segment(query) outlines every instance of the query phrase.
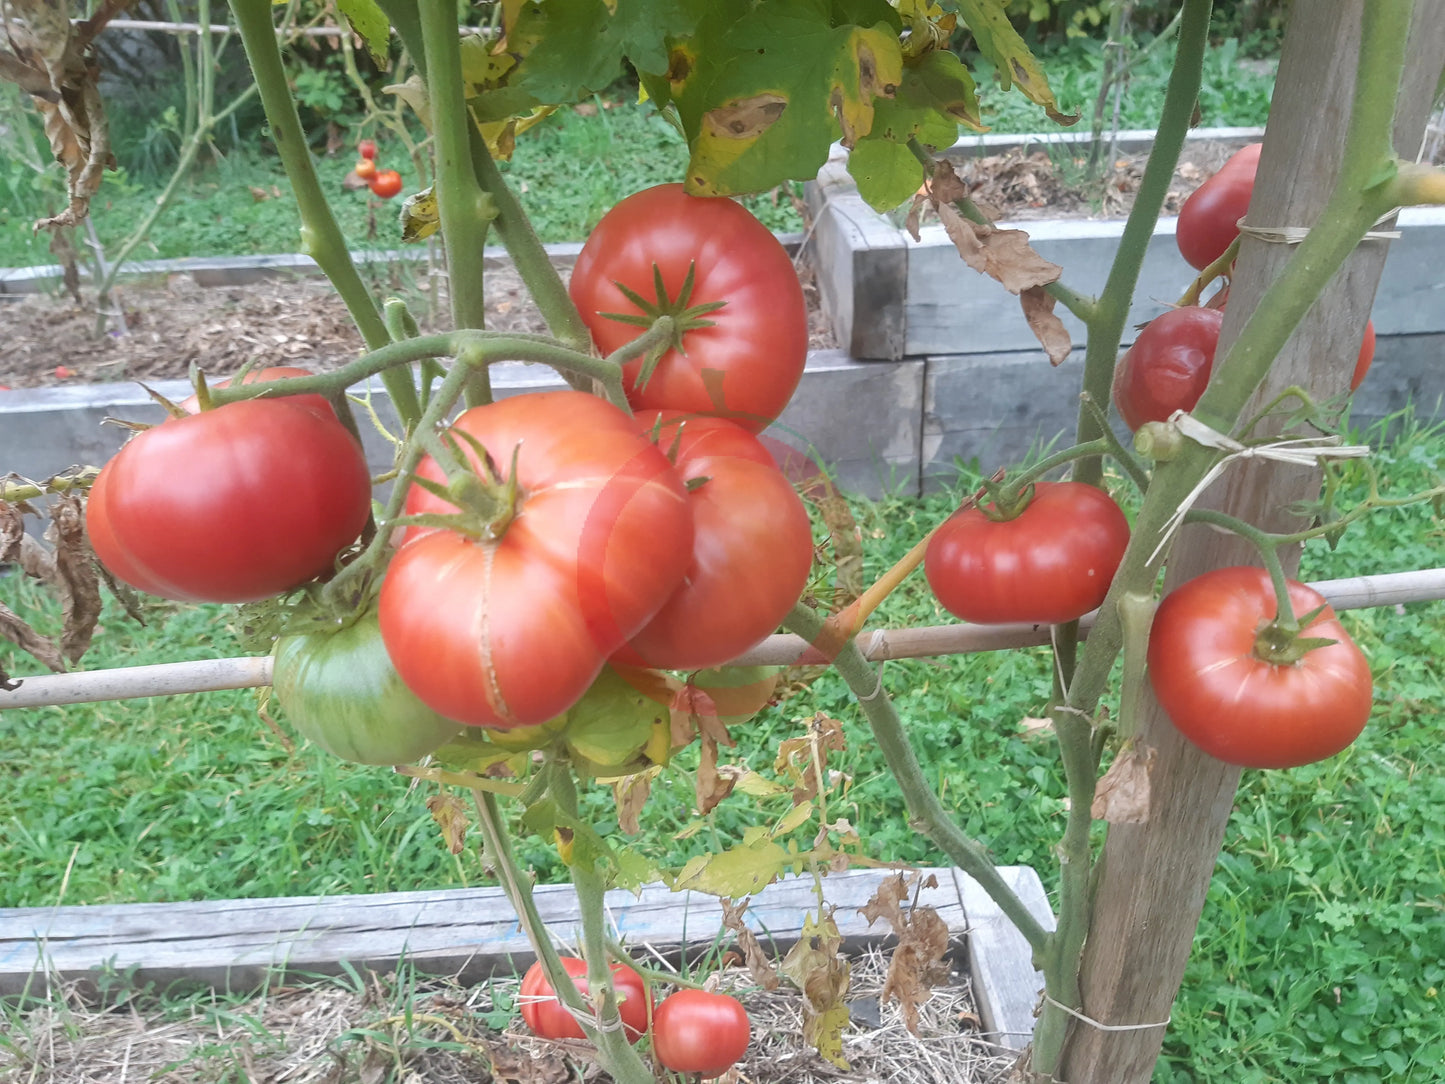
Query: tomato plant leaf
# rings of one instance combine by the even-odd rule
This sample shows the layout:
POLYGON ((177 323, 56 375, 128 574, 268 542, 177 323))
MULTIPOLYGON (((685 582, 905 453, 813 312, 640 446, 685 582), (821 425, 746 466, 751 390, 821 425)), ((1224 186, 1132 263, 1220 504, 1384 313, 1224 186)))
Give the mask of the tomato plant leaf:
POLYGON ((62 599, 63 630, 61 636, 61 651, 71 663, 78 663, 88 648, 100 616, 102 603, 97 572, 85 537, 83 507, 78 497, 67 496, 59 498, 52 512, 52 525, 46 536, 54 535, 54 556, 56 580, 62 599))
POLYGON ((768 990, 777 990, 781 981, 774 966, 762 949, 756 935, 743 919, 749 901, 745 899, 735 903, 731 898, 723 898, 720 902, 722 910, 722 921, 724 926, 733 932, 738 946, 742 951, 745 963, 755 983, 768 990))
POLYGON ((851 968, 841 951, 843 940, 831 915, 820 913, 819 918, 805 917, 800 939, 787 954, 782 964, 781 971, 802 993, 804 1000, 804 1039, 823 1057, 842 1069, 850 1068, 842 1053, 842 1032, 849 1022, 849 1012, 845 1001, 851 968))
POLYGON ((363 39, 371 56, 378 68, 385 70, 389 65, 390 25, 387 17, 375 0, 339 0, 338 7, 350 26, 363 39))
POLYGON ((958 8, 981 53, 994 65, 1002 90, 1014 85, 1030 100, 1042 106, 1050 118, 1061 125, 1070 125, 1078 121, 1078 115, 1066 115, 1059 111, 1055 97, 1039 64, 1008 19, 1005 0, 957 0, 949 6, 958 8))
POLYGON ((584 695, 567 713, 565 736, 569 749, 596 767, 617 768, 632 762, 651 738, 655 722, 668 716, 667 705, 654 699, 608 666, 584 695))
POLYGON ((855 181, 860 196, 872 207, 883 212, 890 211, 909 199, 923 181, 925 171, 907 145, 882 138, 867 138, 859 142, 850 152, 847 163, 848 171, 855 181))
POLYGON ((1030 286, 1019 293, 1020 301, 1028 325, 1044 348, 1052 365, 1057 366, 1067 359, 1072 351, 1072 339, 1066 327, 1055 312, 1055 298, 1044 290, 1042 286, 1030 286))
POLYGON ((811 178, 824 163, 831 143, 839 138, 850 146, 873 127, 875 101, 893 95, 903 75, 897 13, 888 5, 868 0, 831 4, 818 0, 803 3, 712 6, 699 21, 694 35, 673 44, 666 77, 646 80, 647 91, 662 104, 674 103, 692 152, 686 180, 687 190, 693 195, 721 195, 768 189, 788 178, 811 178))
POLYGON ((448 792, 430 796, 426 800, 426 805, 433 819, 441 831, 443 841, 452 855, 460 854, 465 845, 465 838, 469 822, 463 802, 455 795, 448 792))
POLYGON ((1059 279, 1062 267, 1042 258, 1029 245, 1029 236, 1025 231, 1013 229, 1003 230, 966 219, 951 203, 941 202, 935 206, 949 238, 970 267, 995 279, 1012 293, 1019 294, 1030 287, 1046 285, 1059 279))
POLYGON ((768 839, 757 842, 738 845, 714 854, 697 856, 690 860, 672 881, 674 890, 692 889, 718 896, 739 897, 754 894, 775 880, 785 868, 798 861, 798 856, 792 855, 782 846, 768 839))
POLYGON ((1158 752, 1152 747, 1142 748, 1132 745, 1117 756, 1097 785, 1095 797, 1091 806, 1091 815, 1094 819, 1115 823, 1144 823, 1149 820, 1151 804, 1151 776, 1158 752))

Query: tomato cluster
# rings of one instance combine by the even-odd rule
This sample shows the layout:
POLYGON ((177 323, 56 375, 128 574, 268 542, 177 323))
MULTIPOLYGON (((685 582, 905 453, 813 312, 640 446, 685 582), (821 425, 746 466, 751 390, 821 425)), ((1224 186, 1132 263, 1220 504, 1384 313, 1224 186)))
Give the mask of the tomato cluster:
MULTIPOLYGON (((1130 430, 1150 421, 1166 421, 1176 410, 1190 411, 1198 403, 1210 379, 1228 286, 1205 307, 1187 305, 1166 313, 1147 325, 1117 365, 1113 387, 1114 403, 1130 430)), ((1194 267, 1203 270, 1221 258, 1239 235, 1239 221, 1246 215, 1252 195, 1262 144, 1254 142, 1233 155, 1217 173, 1191 194, 1179 211, 1175 237, 1182 256, 1194 267)), ((1375 329, 1368 320, 1350 383, 1351 392, 1360 388, 1375 353, 1375 329)))
POLYGON ((373 139, 361 139, 357 145, 358 159, 352 170, 356 176, 366 183, 374 195, 382 199, 391 199, 400 192, 403 184, 400 174, 395 170, 380 169, 376 161, 377 155, 377 145, 373 139))
MULTIPOLYGON (((744 1006, 730 995, 689 988, 674 992, 655 1005, 642 977, 625 963, 610 964, 612 983, 625 1036, 634 1043, 651 1030, 652 1051, 658 1062, 671 1071, 713 1077, 722 1074, 744 1056, 751 1038, 750 1022, 744 1006)), ((539 961, 527 970, 519 992, 520 1015, 534 1034, 547 1039, 580 1039, 586 1036, 576 1016, 562 1004, 539 961)), ((586 962, 576 957, 562 957, 560 962, 584 998, 589 990, 586 962)))

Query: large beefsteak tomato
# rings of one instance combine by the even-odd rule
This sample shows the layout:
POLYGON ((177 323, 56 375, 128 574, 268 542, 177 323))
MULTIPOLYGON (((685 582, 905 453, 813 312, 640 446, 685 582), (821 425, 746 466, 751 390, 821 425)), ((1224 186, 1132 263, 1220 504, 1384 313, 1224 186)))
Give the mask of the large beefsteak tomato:
POLYGON ((571 276, 569 291, 600 350, 607 354, 631 340, 652 323, 646 306, 687 308, 723 304, 692 319, 682 315, 679 339, 643 381, 644 359, 635 359, 624 367, 628 398, 635 408, 673 409, 728 418, 758 433, 780 414, 801 379, 808 346, 806 304, 792 261, 776 238, 745 207, 725 197, 691 197, 679 183, 649 188, 617 203, 600 221, 584 245, 571 276))
POLYGON ((718 666, 732 660, 774 631, 803 593, 812 566, 813 544, 810 520, 801 499, 758 438, 730 421, 675 412, 641 411, 636 423, 672 456, 679 475, 688 486, 694 529, 692 559, 682 582, 659 611, 616 657, 619 662, 663 669, 693 670, 718 666))
MULTIPOLYGON (((638 430, 631 417, 598 397, 570 390, 517 396, 466 411, 452 425, 448 439, 475 471, 505 474, 498 488, 502 506, 485 516, 418 485, 407 496, 409 515, 468 515, 457 527, 411 526, 389 567, 380 597, 380 626, 391 658, 407 684, 437 712, 469 724, 504 727, 540 724, 565 711, 587 691, 608 657, 649 621, 681 582, 692 556, 693 527, 686 490, 664 454, 638 430)), ((444 484, 443 470, 429 457, 418 469, 418 478, 444 484)))
POLYGON ((1227 763, 1254 768, 1288 768, 1326 759, 1345 748, 1362 732, 1372 708, 1372 679, 1368 664, 1321 595, 1303 584, 1289 582, 1290 602, 1298 618, 1318 611, 1300 635, 1335 641, 1302 651, 1274 628, 1279 605, 1268 573, 1255 567, 1229 567, 1208 572, 1185 583, 1165 597, 1154 617, 1148 649, 1149 678, 1156 697, 1177 728, 1202 750, 1227 763))
POLYGON ((1123 512, 1107 493, 1091 485, 1072 482, 1038 482, 1027 506, 1012 519, 995 519, 978 507, 958 511, 939 527, 925 551, 925 574, 934 594, 946 610, 964 620, 977 623, 1062 623, 1079 617, 1101 604, 1129 541, 1129 527, 1123 512))
POLYGON ((183 601, 249 602, 277 595, 330 570, 338 553, 358 536, 370 511, 370 475, 360 446, 327 409, 324 416, 300 398, 239 401, 209 411, 168 420, 135 436, 103 468, 87 504, 87 529, 97 557, 117 577, 151 594, 183 601))
POLYGON ((695 989, 681 989, 665 998, 657 1007, 654 1016, 653 1050, 660 1062, 673 1071, 710 1077, 720 1075, 744 1056, 750 1042, 751 1028, 747 1011, 739 1001, 729 995, 695 989))

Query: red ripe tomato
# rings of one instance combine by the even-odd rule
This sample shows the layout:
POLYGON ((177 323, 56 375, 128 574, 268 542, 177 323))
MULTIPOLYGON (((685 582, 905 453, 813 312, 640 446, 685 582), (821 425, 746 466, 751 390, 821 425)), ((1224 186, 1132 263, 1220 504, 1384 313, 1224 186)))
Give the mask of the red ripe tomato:
POLYGON ((705 1077, 717 1076, 741 1059, 746 1052, 751 1036, 750 1022, 745 1008, 732 996, 695 989, 682 989, 668 996, 655 1009, 653 1024, 653 1052, 664 1067, 680 1073, 698 1073, 705 1077))
POLYGON ((655 270, 660 274, 667 298, 678 300, 691 269, 694 276, 688 306, 725 302, 722 307, 699 316, 711 324, 683 330, 680 347, 665 353, 645 383, 639 383, 644 359, 635 359, 625 367, 628 399, 636 408, 675 409, 694 414, 724 416, 757 433, 779 415, 801 380, 808 344, 806 305, 792 261, 774 236, 740 204, 728 199, 687 196, 679 183, 648 188, 618 203, 598 222, 579 255, 570 282, 570 292, 599 349, 607 354, 633 339, 652 321, 643 315, 641 326, 614 319, 611 314, 639 315, 644 310, 624 293, 624 287, 652 303, 656 299, 655 270))
POLYGON ((337 554, 357 537, 370 511, 370 475, 359 444, 335 419, 287 399, 236 402, 196 415, 170 419, 136 436, 102 469, 87 504, 87 526, 96 555, 113 574, 140 589, 171 599, 228 602, 256 601, 287 591, 331 569, 337 554))
POLYGON ((1202 395, 1209 380, 1223 317, 1222 310, 1188 305, 1168 311, 1149 323, 1121 358, 1114 375, 1113 398, 1120 415, 1132 431, 1149 421, 1166 421, 1177 410, 1192 410, 1202 395))
POLYGON ((1203 574, 1167 595, 1154 616, 1148 651, 1149 677, 1156 697, 1177 728, 1203 751, 1227 763, 1254 768, 1294 767, 1328 758, 1348 746, 1360 734, 1371 712, 1372 680, 1367 661, 1317 591, 1290 581, 1290 601, 1298 618, 1324 606, 1303 632, 1306 637, 1332 639, 1335 643, 1309 650, 1295 661, 1271 661, 1261 653, 1261 635, 1277 617, 1277 599, 1267 572, 1253 567, 1228 567, 1203 574))
POLYGON ((1350 386, 1352 393, 1360 387, 1372 363, 1376 346, 1376 334, 1372 319, 1367 321, 1361 347, 1357 359, 1350 386))
POLYGON ((976 623, 1060 623, 1076 619, 1102 603, 1128 543, 1130 530, 1124 514, 1108 494, 1090 485, 1072 482, 1038 482, 1030 504, 1012 520, 995 521, 977 507, 956 512, 936 531, 925 552, 925 576, 943 608, 961 619, 976 623))
POLYGON ((1238 235, 1238 222, 1247 213, 1256 175, 1262 143, 1247 146, 1234 154, 1219 171, 1188 197, 1180 210, 1176 228, 1176 238, 1180 252, 1189 264, 1202 271, 1219 258, 1238 235))
POLYGON ((396 170, 380 170, 367 181, 372 192, 378 197, 384 199, 394 198, 402 189, 402 178, 396 170))
POLYGON ((357 147, 359 156, 365 160, 374 160, 378 151, 374 140, 368 138, 359 140, 357 147))
POLYGON ((680 412, 642 411, 635 418, 639 427, 673 456, 677 472, 688 486, 694 529, 692 558, 683 581, 657 614, 613 659, 627 664, 679 670, 707 669, 727 663, 772 633, 802 595, 811 569, 813 550, 811 523, 802 501, 758 438, 731 422, 712 417, 690 417, 680 412))
MULTIPOLYGON (((451 427, 460 451, 476 470, 482 451, 507 476, 516 453, 516 503, 511 518, 467 535, 450 529, 410 527, 388 570, 380 598, 381 627, 389 653, 406 683, 439 714, 470 724, 507 728, 542 723, 566 710, 587 691, 608 657, 648 622, 678 586, 692 558, 693 529, 687 493, 664 454, 637 430, 632 418, 600 398, 572 390, 517 396, 464 412, 451 427)), ((417 485, 407 495, 407 514, 455 514, 459 507, 417 485)), ((417 470, 420 478, 444 482, 443 471, 428 457, 417 470)))
POLYGON ((370 158, 363 156, 357 162, 354 167, 355 174, 361 179, 369 182, 378 176, 378 168, 373 160, 370 158))
MULTIPOLYGON (((252 370, 245 375, 242 381, 243 385, 263 383, 291 378, 313 376, 311 372, 303 368, 291 366, 277 366, 252 370)), ((336 415, 324 396, 316 394, 285 397, 290 402, 303 406, 333 420, 336 415)), ((189 414, 199 413, 199 405, 196 395, 191 395, 177 405, 189 414)), ((231 387, 232 380, 228 378, 214 385, 215 389, 231 387)))
MULTIPOLYGON (((571 1038, 582 1039, 585 1035, 578 1021, 559 1000, 539 961, 533 964, 525 974, 520 990, 520 1011, 529 1028, 539 1037, 551 1039, 571 1038)), ((652 1008, 652 1002, 643 979, 635 970, 625 964, 613 963, 610 967, 613 988, 625 1034, 630 1042, 636 1042, 647 1030, 652 1008)), ((589 993, 586 962, 576 957, 561 957, 560 961, 567 974, 572 976, 577 989, 585 996, 589 993)))

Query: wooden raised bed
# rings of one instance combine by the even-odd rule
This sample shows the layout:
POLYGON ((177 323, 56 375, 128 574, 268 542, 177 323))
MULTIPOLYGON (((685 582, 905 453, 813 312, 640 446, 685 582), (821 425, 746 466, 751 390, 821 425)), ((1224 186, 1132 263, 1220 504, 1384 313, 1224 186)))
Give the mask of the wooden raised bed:
MULTIPOLYGON (((391 971, 401 960, 427 974, 456 975, 466 982, 525 969, 535 957, 501 888, 479 888, 354 896, 308 897, 0 910, 0 997, 43 992, 55 982, 84 982, 104 966, 160 987, 183 981, 226 990, 253 990, 279 975, 340 974, 343 960, 360 970, 391 971)), ((1042 978, 1033 968, 1027 943, 977 883, 957 869, 931 869, 938 887, 921 889, 917 902, 935 908, 963 947, 985 1035, 1002 1047, 1021 1049, 1028 1043, 1042 978)), ((636 895, 620 889, 607 894, 609 921, 629 946, 648 946, 667 956, 697 955, 718 937, 731 937, 722 929, 720 905, 715 897, 653 885, 636 895)), ((797 941, 805 916, 818 910, 817 886, 812 876, 786 878, 758 892, 745 916, 766 949, 784 952, 797 941)), ((895 870, 865 869, 828 876, 821 885, 848 948, 886 942, 886 930, 869 926, 858 911, 895 870)), ((541 917, 556 934, 566 937, 579 919, 571 885, 546 885, 534 890, 541 917)), ((1052 915, 1042 884, 1032 867, 1000 867, 1000 872, 1041 922, 1052 928, 1052 915)))

